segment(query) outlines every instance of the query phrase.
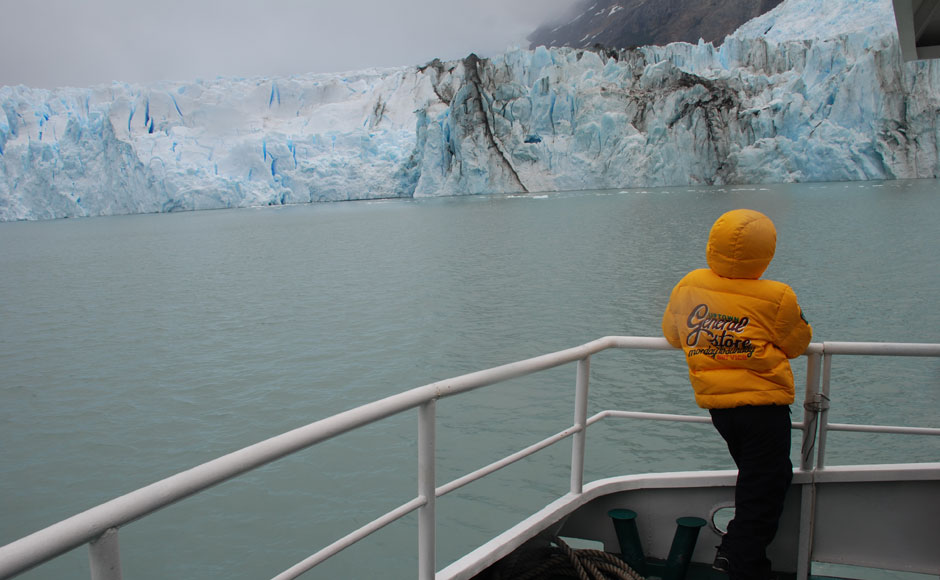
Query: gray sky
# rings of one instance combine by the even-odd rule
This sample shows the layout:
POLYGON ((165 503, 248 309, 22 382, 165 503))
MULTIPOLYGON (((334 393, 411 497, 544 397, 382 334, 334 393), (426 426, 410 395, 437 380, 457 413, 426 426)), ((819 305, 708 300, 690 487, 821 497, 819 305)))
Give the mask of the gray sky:
POLYGON ((97 85, 115 80, 140 83, 162 80, 212 79, 218 76, 281 76, 311 72, 340 72, 365 68, 423 64, 437 57, 445 60, 460 58, 472 52, 488 57, 512 46, 527 47, 525 37, 544 21, 555 21, 577 4, 578 0, 107 0, 0 0, 0 85, 24 85, 41 88, 97 85))

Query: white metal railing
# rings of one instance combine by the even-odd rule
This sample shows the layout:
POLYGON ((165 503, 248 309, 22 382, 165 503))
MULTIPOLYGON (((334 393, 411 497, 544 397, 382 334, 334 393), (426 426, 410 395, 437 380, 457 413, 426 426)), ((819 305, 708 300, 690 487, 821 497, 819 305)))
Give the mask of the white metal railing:
MULTIPOLYGON (((804 411, 801 466, 802 471, 814 471, 814 453, 818 437, 818 449, 815 453, 815 469, 823 469, 825 465, 825 446, 829 430, 861 431, 902 434, 940 435, 940 428, 917 428, 894 426, 837 425, 828 423, 831 377, 831 359, 836 355, 940 357, 940 344, 906 343, 834 342, 812 343, 805 354, 808 359, 804 411)), ((816 486, 811 483, 801 495, 800 534, 798 545, 797 580, 808 580, 810 574, 815 520, 816 486)))
MULTIPOLYGON (((590 355, 612 348, 664 350, 672 349, 663 338, 609 336, 572 348, 425 385, 338 414, 282 434, 195 467, 99 505, 0 548, 0 578, 10 578, 84 544, 89 544, 90 572, 92 580, 117 580, 121 578, 118 528, 222 482, 346 432, 411 409, 418 409, 418 496, 356 530, 274 577, 278 580, 294 578, 383 527, 417 510, 418 514, 418 579, 429 580, 435 576, 435 500, 440 497, 572 436, 570 492, 576 494, 582 493, 586 427, 609 417, 707 423, 707 417, 607 410, 587 418, 590 355), (576 396, 573 426, 491 464, 440 486, 436 486, 436 400, 567 364, 577 361, 576 396)), ((810 471, 818 432, 817 469, 823 466, 826 431, 847 430, 940 436, 940 428, 924 428, 827 424, 831 356, 840 355, 940 357, 940 344, 860 343, 812 343, 806 353, 808 359, 804 421, 793 426, 803 431, 802 469, 810 471)), ((801 564, 810 557, 811 537, 801 537, 801 564)), ((804 494, 804 515, 812 519, 810 494, 804 494)))

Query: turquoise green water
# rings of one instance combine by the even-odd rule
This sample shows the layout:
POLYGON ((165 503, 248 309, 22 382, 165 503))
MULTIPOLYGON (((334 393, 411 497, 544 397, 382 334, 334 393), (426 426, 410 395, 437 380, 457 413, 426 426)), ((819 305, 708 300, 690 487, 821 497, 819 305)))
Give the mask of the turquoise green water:
MULTIPOLYGON (((940 182, 931 180, 881 183, 653 189, 398 201, 0 224, 0 543, 6 543, 83 509, 251 443, 386 395, 451 376, 573 346, 606 335, 656 335, 669 290, 687 270, 703 266, 707 230, 718 215, 735 207, 753 207, 770 215, 779 229, 778 254, 766 275, 793 285, 819 340, 940 342, 940 182)), ((415 416, 407 414, 303 453, 165 510, 121 530, 125 578, 255 578, 272 576, 356 527, 415 496, 415 416)), ((572 419, 574 367, 567 367, 439 404, 439 482, 449 480, 564 428, 572 419)), ((565 443, 440 500, 439 562, 442 566, 568 489, 569 447, 565 443)), ((940 361, 835 361, 832 421, 935 426, 940 404, 940 361)), ((586 471, 591 478, 636 471, 731 467, 721 441, 707 426, 609 424, 590 431, 586 471)), ((639 354, 602 353, 592 361, 592 411, 608 408, 695 414, 681 357, 668 352, 639 354)), ((416 535, 413 517, 380 533, 311 573, 312 578, 414 577, 416 535)), ((828 440, 833 463, 938 460, 940 441, 841 434, 828 440)), ((29 578, 87 577, 87 556, 82 550, 23 576, 29 578)))

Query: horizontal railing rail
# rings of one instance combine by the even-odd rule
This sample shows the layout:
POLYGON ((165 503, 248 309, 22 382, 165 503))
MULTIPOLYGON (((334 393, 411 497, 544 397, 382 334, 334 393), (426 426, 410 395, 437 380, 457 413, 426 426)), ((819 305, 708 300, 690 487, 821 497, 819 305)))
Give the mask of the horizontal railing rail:
POLYGON ((821 352, 825 354, 836 355, 887 356, 934 357, 940 357, 940 343, 897 343, 875 342, 840 342, 826 341, 821 344, 821 352))
MULTIPOLYGON (((418 409, 418 496, 369 522, 276 576, 277 580, 293 579, 376 531, 415 511, 419 512, 418 578, 424 580, 435 577, 435 499, 572 437, 571 493, 582 493, 586 427, 610 417, 708 424, 708 417, 609 410, 587 417, 587 399, 590 356, 608 349, 672 350, 665 338, 608 336, 579 346, 428 384, 331 416, 239 450, 111 500, 0 548, 0 578, 9 578, 88 543, 92 580, 115 580, 121 578, 117 529, 188 497, 277 460, 347 432, 409 410, 418 409), (506 457, 437 487, 435 482, 436 400, 575 362, 577 366, 574 425, 506 457)), ((832 355, 905 356, 940 357, 940 344, 925 344, 828 342, 811 344, 807 351, 808 367, 804 421, 793 426, 804 431, 802 468, 807 469, 819 430, 818 468, 822 467, 826 430, 867 430, 871 432, 940 435, 940 429, 917 427, 861 426, 825 423, 832 355)))
POLYGON ((912 427, 875 425, 843 424, 841 423, 827 423, 827 431, 839 431, 869 433, 894 434, 923 435, 932 435, 936 436, 940 435, 940 428, 912 427))

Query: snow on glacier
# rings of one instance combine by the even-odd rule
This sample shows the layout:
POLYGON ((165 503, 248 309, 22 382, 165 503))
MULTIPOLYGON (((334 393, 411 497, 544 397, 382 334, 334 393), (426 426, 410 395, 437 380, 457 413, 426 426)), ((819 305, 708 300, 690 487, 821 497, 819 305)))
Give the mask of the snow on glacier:
POLYGON ((766 13, 751 20, 740 27, 733 35, 738 38, 762 38, 770 42, 781 42, 819 38, 829 38, 839 35, 863 33, 878 36, 894 33, 893 7, 890 0, 853 0, 849 1, 787 0, 766 13))
POLYGON ((40 219, 380 198, 680 185, 938 177, 940 70, 934 61, 903 63, 899 53, 890 0, 786 0, 770 12, 744 25, 720 45, 683 43, 621 51, 560 49, 512 50, 496 58, 429 63, 425 66, 282 78, 221 79, 188 83, 127 84, 51 90, 0 87, 0 220, 40 219))

